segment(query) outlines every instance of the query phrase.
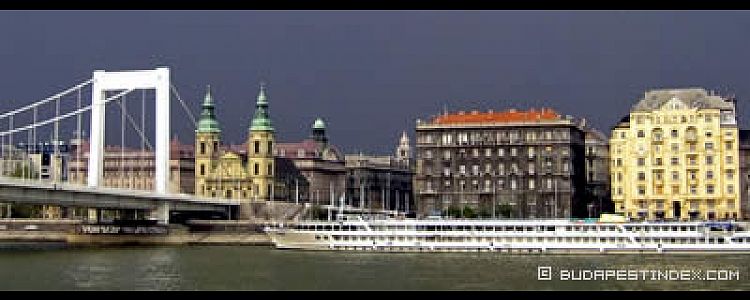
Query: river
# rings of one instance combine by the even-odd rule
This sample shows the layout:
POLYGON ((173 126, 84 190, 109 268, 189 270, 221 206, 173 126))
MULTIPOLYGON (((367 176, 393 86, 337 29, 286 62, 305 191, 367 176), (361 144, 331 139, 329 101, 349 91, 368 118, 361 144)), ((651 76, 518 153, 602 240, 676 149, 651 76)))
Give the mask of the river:
POLYGON ((589 290, 716 290, 721 289, 750 290, 750 255, 732 254, 686 255, 568 255, 481 253, 382 253, 360 252, 317 252, 278 250, 269 247, 225 246, 144 247, 71 249, 61 246, 0 245, 0 290, 589 290), (551 267, 551 280, 539 280, 539 267, 551 267))

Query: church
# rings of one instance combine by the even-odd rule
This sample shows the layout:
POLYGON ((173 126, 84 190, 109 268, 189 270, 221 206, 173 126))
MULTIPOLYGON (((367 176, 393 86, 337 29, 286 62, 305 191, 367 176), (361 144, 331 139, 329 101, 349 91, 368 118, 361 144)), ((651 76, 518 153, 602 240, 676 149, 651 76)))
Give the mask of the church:
POLYGON ((195 148, 195 194, 200 197, 222 198, 229 199, 249 199, 254 202, 259 201, 265 201, 274 198, 274 159, 273 155, 274 139, 274 130, 269 114, 265 85, 261 84, 256 103, 255 113, 248 129, 248 136, 245 145, 246 149, 236 149, 223 147, 221 141, 221 128, 215 113, 215 103, 209 86, 202 105, 202 111, 196 131, 195 148))

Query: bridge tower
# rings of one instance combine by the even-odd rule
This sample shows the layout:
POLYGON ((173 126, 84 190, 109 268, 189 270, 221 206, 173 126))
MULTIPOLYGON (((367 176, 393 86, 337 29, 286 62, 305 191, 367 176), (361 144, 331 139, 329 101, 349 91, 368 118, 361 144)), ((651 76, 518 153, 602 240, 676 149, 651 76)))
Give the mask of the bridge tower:
POLYGON ((105 128, 105 91, 141 89, 154 89, 156 93, 155 114, 155 177, 154 187, 157 193, 167 193, 169 181, 170 111, 170 70, 166 67, 161 67, 153 70, 145 70, 110 72, 100 70, 94 71, 93 76, 90 139, 90 146, 87 183, 89 187, 99 187, 102 181, 103 173, 104 142, 105 128))
POLYGON ((214 164, 219 154, 220 137, 221 131, 215 112, 215 105, 209 84, 202 106, 202 112, 196 131, 196 136, 195 141, 196 145, 195 152, 195 194, 204 197, 214 196, 207 194, 206 183, 206 177, 210 176, 210 172, 214 169, 214 164))

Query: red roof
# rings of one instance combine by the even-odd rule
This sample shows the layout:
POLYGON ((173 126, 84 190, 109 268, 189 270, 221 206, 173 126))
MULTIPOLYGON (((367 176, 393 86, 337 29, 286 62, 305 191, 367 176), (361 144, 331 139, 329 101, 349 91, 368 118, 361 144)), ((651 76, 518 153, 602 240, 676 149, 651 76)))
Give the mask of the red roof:
POLYGON ((533 109, 526 111, 522 111, 510 110, 502 112, 480 112, 474 111, 468 114, 463 112, 443 115, 439 116, 434 119, 434 124, 449 124, 472 123, 500 123, 523 122, 532 122, 546 120, 559 120, 561 116, 551 109, 543 109, 538 111, 533 109))

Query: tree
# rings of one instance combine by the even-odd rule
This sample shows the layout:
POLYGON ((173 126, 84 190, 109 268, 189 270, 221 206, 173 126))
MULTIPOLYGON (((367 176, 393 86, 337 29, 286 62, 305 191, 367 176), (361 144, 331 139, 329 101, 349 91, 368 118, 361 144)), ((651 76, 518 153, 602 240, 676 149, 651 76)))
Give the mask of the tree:
POLYGON ((498 203, 497 208, 498 215, 506 218, 510 218, 512 213, 512 207, 508 204, 499 204, 498 203))
POLYGON ((463 210, 463 217, 466 218, 477 218, 477 214, 470 206, 466 205, 463 210))

